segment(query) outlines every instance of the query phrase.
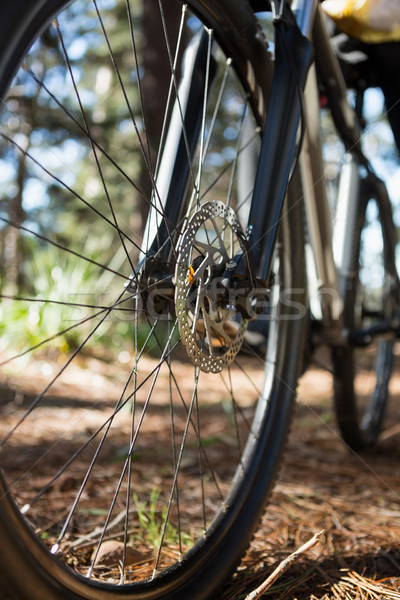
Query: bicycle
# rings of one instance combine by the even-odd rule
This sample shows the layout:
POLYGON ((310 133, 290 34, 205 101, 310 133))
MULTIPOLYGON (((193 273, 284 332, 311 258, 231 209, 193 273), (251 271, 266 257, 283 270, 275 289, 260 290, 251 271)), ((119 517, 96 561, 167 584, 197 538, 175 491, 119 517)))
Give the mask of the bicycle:
POLYGON ((237 566, 251 539, 276 476, 290 422, 297 382, 311 348, 327 344, 333 355, 336 409, 344 438, 355 450, 372 445, 379 435, 387 397, 393 345, 397 335, 399 283, 394 258, 395 234, 388 195, 361 151, 359 122, 347 99, 344 81, 316 2, 261 2, 196 0, 186 3, 160 2, 157 17, 164 39, 150 32, 157 16, 146 12, 151 3, 101 1, 66 3, 61 0, 16 1, 2 8, 0 51, 1 134, 4 198, 0 210, 2 245, 1 405, 0 576, 3 592, 11 598, 199 599, 212 598, 237 566), (315 66, 346 153, 338 196, 337 225, 333 237, 319 137, 319 94, 312 57, 315 50, 315 66), (154 127, 158 112, 150 109, 156 93, 148 76, 157 70, 169 72, 163 121, 154 127), (358 357, 365 358, 373 383, 368 393, 359 390, 358 357), (143 234, 133 223, 149 210, 143 234), (262 29, 255 15, 267 7, 269 11, 262 29), (105 558, 103 548, 112 541, 114 556, 105 558), (364 276, 371 264, 376 267, 373 278, 364 276), (178 4, 178 16, 168 20, 178 4), (116 25, 125 17, 125 28, 116 25))

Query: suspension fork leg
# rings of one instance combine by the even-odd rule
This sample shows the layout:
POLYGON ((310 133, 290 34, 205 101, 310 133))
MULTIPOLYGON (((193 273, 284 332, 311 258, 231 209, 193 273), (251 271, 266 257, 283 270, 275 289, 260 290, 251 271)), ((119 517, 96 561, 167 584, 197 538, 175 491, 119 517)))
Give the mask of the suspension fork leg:
POLYGON ((276 36, 275 45, 275 64, 258 168, 255 183, 249 221, 248 236, 255 263, 260 270, 257 274, 264 281, 268 280, 279 222, 282 214, 284 200, 295 156, 296 138, 300 121, 301 109, 300 95, 303 91, 312 56, 312 45, 309 39, 302 34, 290 12, 287 18, 275 19, 276 36))
MULTIPOLYGON (((185 198, 191 174, 190 166, 200 134, 202 111, 206 81, 206 67, 208 55, 209 36, 208 32, 204 31, 193 39, 186 50, 183 65, 183 76, 179 86, 179 98, 175 102, 162 155, 155 182, 155 188, 152 195, 152 205, 150 209, 143 239, 144 243, 141 260, 148 254, 153 255, 158 253, 163 246, 163 258, 168 262, 174 240, 170 239, 171 235, 177 238, 177 232, 175 228, 184 215, 185 207, 181 199, 185 198)), ((216 72, 213 57, 210 58, 208 87, 210 87, 216 72)))

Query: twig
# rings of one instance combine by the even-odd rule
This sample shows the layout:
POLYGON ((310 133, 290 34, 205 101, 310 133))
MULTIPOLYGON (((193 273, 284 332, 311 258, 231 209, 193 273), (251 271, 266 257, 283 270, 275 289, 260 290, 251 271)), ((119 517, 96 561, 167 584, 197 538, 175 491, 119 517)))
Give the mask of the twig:
MULTIPOLYGON (((85 547, 89 541, 91 545, 100 539, 100 535, 103 530, 102 526, 98 526, 88 534, 83 535, 77 539, 68 546, 69 549, 74 548, 78 548, 85 547)), ((108 531, 110 530, 121 522, 125 516, 126 512, 125 509, 118 514, 116 516, 113 520, 109 522, 107 529, 108 531)), ((114 535, 112 539, 117 536, 114 535)))
POLYGON ((305 553, 317 543, 324 532, 324 529, 315 534, 312 538, 281 562, 278 566, 264 582, 257 588, 248 595, 246 596, 245 600, 257 600, 262 596, 265 591, 269 589, 278 578, 295 562, 299 559, 301 555, 305 553))

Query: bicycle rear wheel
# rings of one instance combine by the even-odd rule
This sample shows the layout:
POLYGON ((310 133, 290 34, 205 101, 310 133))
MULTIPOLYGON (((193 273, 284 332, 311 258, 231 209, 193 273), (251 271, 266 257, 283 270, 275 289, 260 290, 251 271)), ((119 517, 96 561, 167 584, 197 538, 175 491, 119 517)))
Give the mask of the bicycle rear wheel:
POLYGON ((399 288, 395 260, 395 244, 396 236, 389 199, 384 195, 377 196, 365 181, 363 183, 354 235, 353 255, 346 290, 344 316, 346 329, 349 331, 350 345, 344 348, 337 348, 333 352, 335 410, 340 431, 346 444, 355 451, 361 451, 372 447, 376 442, 380 434, 385 413, 388 396, 388 389, 392 366, 393 348, 397 333, 389 328, 397 317, 399 308, 398 301, 399 288), (365 335, 370 330, 370 336, 365 335), (385 328, 390 330, 383 332, 385 328))
POLYGON ((214 283, 229 278, 228 266, 238 255, 251 256, 244 236, 254 173, 247 167, 244 187, 239 158, 258 151, 272 65, 256 21, 246 2, 217 2, 161 3, 108 0, 67 2, 38 0, 0 9, 2 56, 1 96, 2 196, 0 207, 2 255, 0 349, 1 421, 0 556, 0 582, 9 598, 181 600, 209 598, 234 568, 246 548, 259 519, 275 475, 287 432, 302 351, 304 290, 303 231, 300 206, 292 193, 282 221, 267 308, 259 319, 262 344, 253 346, 254 331, 247 331, 245 308, 214 283))

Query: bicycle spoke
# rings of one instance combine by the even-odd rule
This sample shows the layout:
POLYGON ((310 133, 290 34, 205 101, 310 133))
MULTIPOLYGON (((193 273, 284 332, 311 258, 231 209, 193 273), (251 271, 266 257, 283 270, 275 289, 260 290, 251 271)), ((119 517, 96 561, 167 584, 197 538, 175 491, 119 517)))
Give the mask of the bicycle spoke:
POLYGON ((103 308, 93 315, 90 316, 67 328, 60 331, 49 337, 42 340, 33 346, 32 346, 17 354, 15 354, 0 363, 0 367, 5 365, 16 359, 20 358, 44 345, 45 345, 82 325, 92 320, 93 320, 107 311, 114 310, 114 306, 115 307, 124 302, 132 298, 130 295, 128 298, 120 301, 113 305, 109 306, 103 308))
MULTIPOLYGON (((164 34, 171 70, 171 76, 178 106, 182 129, 183 137, 184 135, 185 146, 191 179, 194 187, 195 185, 195 179, 193 171, 192 162, 188 137, 184 121, 183 109, 181 104, 177 81, 175 72, 177 63, 178 52, 175 53, 175 58, 173 58, 167 29, 165 16, 162 1, 159 0, 160 13, 163 26, 164 34)), ((182 17, 185 13, 184 7, 182 10, 182 17)))
MULTIPOLYGON (((228 381, 225 381, 224 375, 220 375, 229 394, 232 406, 234 419, 236 440, 239 460, 241 463, 241 458, 243 450, 241 438, 240 433, 240 426, 238 420, 239 415, 241 419, 241 422, 245 425, 247 433, 250 433, 251 429, 251 424, 244 413, 244 412, 240 406, 237 402, 234 395, 232 377, 232 371, 230 366, 227 372, 228 381)), ((261 391, 258 392, 261 394, 261 391)))
MULTIPOLYGON (((132 470, 133 462, 131 453, 128 457, 127 477, 126 504, 124 524, 124 533, 123 542, 124 544, 120 578, 119 583, 123 585, 125 577, 126 551, 128 540, 129 514, 131 502, 131 494, 132 470)), ((134 341, 135 363, 133 371, 134 373, 134 393, 132 399, 132 414, 130 426, 130 432, 129 445, 132 445, 135 429, 136 403, 137 375, 138 359, 139 361, 138 352, 137 334, 138 322, 138 314, 136 311, 135 318, 135 337, 134 341)), ((170 359, 167 356, 167 361, 170 359)))
MULTIPOLYGON (((79 346, 68 359, 39 395, 33 401, 25 414, 10 431, 4 439, 0 441, 0 448, 7 443, 7 442, 21 424, 32 412, 52 386, 71 363, 105 320, 112 310, 112 306, 105 311, 105 315, 101 318, 99 322, 90 332, 79 346)), ((117 303, 125 292, 124 291, 116 301, 117 303)))
POLYGON ((124 396, 127 390, 129 383, 136 372, 136 368, 132 368, 119 399, 118 400, 112 416, 104 429, 102 436, 90 463, 70 510, 55 544, 50 551, 54 554, 58 551, 60 544, 64 537, 84 490, 98 458, 99 454, 102 449, 113 422, 114 418, 118 412, 124 401, 124 396))
MULTIPOLYGON (((196 438, 198 444, 209 472, 213 480, 216 489, 221 500, 223 500, 223 494, 218 483, 216 473, 211 464, 207 456, 207 453, 201 442, 198 426, 192 417, 190 417, 190 423, 196 438)), ((175 388, 178 394, 181 403, 188 418, 189 415, 189 408, 185 400, 178 381, 173 371, 170 360, 171 352, 169 352, 167 356, 166 364, 168 368, 169 376, 171 383, 173 382, 175 388)), ((162 350, 162 346, 156 336, 155 337, 158 347, 162 350)), ((173 416, 171 418, 171 426, 174 431, 174 425, 173 416)), ((173 403, 171 409, 171 414, 173 415, 173 403)), ((176 321, 173 325, 176 326, 176 321)), ((174 467, 174 472, 177 470, 174 467)), ((175 457, 174 459, 174 466, 175 464, 175 457)), ((171 392, 171 386, 170 388, 170 394, 171 392)), ((175 438, 175 433, 173 437, 175 438)))
MULTIPOLYGON (((80 96, 67 51, 65 46, 63 37, 58 24, 57 18, 54 22, 62 49, 71 80, 79 106, 85 129, 88 135, 90 142, 92 151, 105 195, 112 215, 115 226, 118 232, 119 238, 133 272, 134 272, 134 266, 128 251, 126 247, 124 238, 120 232, 120 229, 118 225, 116 213, 115 213, 108 190, 95 145, 91 141, 92 138, 89 125, 83 105, 80 96)), ((95 0, 93 1, 97 11, 97 6, 95 0)))
MULTIPOLYGON (((218 92, 218 96, 215 105, 212 117, 211 118, 207 140, 202 153, 202 159, 201 166, 204 166, 204 161, 211 143, 212 137, 215 130, 218 115, 221 109, 222 102, 226 88, 229 74, 230 74, 232 64, 232 60, 229 58, 226 60, 223 77, 218 92)), ((209 63, 208 68, 209 70, 209 63)))
POLYGON ((244 105, 239 126, 239 130, 237 140, 236 149, 236 158, 233 162, 231 173, 230 181, 227 193, 227 200, 226 205, 229 206, 231 205, 232 196, 234 189, 234 185, 237 168, 238 160, 239 155, 241 146, 243 130, 246 113, 247 107, 248 106, 244 105))
POLYGON ((77 252, 45 236, 40 234, 33 230, 27 227, 0 216, 0 221, 14 228, 29 234, 40 240, 44 241, 49 244, 61 250, 87 262, 92 264, 101 269, 108 271, 121 278, 126 282, 128 278, 127 276, 120 273, 111 268, 77 252))
MULTIPOLYGON (((152 173, 151 164, 149 160, 148 155, 145 150, 137 124, 136 119, 133 113, 121 75, 108 37, 104 23, 99 10, 97 1, 93 0, 93 2, 96 12, 107 46, 110 58, 118 80, 131 121, 134 127, 139 144, 142 156, 149 174, 152 178, 152 173)), ((131 32, 134 48, 135 46, 133 29, 131 28, 131 32)))
MULTIPOLYGON (((63 306, 91 309, 107 310, 109 306, 94 304, 71 302, 49 299, 32 297, 28 297, 14 296, 4 294, 0 294, 0 298, 5 299, 21 302, 36 303, 51 304, 63 306)), ((129 312, 129 313, 133 312, 130 308, 126 308, 114 307, 113 311, 129 312)))
MULTIPOLYGON (((107 529, 115 503, 119 494, 124 477, 128 468, 129 458, 132 454, 134 448, 150 401, 151 395, 159 375, 161 366, 166 359, 167 351, 165 348, 159 364, 156 368, 147 397, 142 410, 139 416, 137 424, 135 428, 134 433, 130 442, 128 453, 128 457, 124 462, 119 480, 117 484, 103 528, 102 534, 93 557, 91 565, 88 570, 87 577, 91 576, 96 558, 107 529)), ((169 340, 171 338, 175 328, 175 326, 171 332, 169 340)))
MULTIPOLYGON (((189 427, 191 420, 193 409, 195 405, 195 399, 200 371, 199 369, 196 369, 193 394, 190 402, 184 431, 177 460, 173 482, 171 489, 164 522, 162 538, 163 539, 165 532, 166 524, 168 520, 170 513, 174 496, 176 492, 177 481, 182 461, 185 446, 188 434, 189 427)), ((161 550, 162 542, 161 540, 156 558, 153 576, 156 574, 158 568, 161 555, 161 550)))
POLYGON ((126 0, 126 5, 128 21, 133 54, 134 58, 135 68, 138 85, 139 98, 140 102, 140 109, 142 121, 143 122, 144 134, 146 141, 146 150, 145 154, 147 162, 149 165, 151 174, 153 172, 152 165, 150 145, 150 142, 146 125, 144 106, 143 94, 141 80, 141 76, 140 72, 137 48, 134 31, 131 11, 130 0, 126 0))
MULTIPOLYGON (((136 386, 134 391, 126 398, 122 401, 118 403, 112 414, 105 420, 103 424, 94 431, 87 440, 68 460, 57 472, 52 478, 40 491, 33 499, 30 503, 24 506, 24 512, 27 512, 68 468, 82 453, 97 436, 101 432, 108 427, 118 413, 134 398, 137 393, 146 383, 160 367, 162 365, 162 361, 156 365, 152 371, 136 386)), ((176 345, 170 349, 170 353, 172 353, 176 345)))
MULTIPOLYGON (((171 111, 173 97, 172 93, 175 89, 176 97, 177 106, 178 105, 188 160, 189 169, 192 174, 192 165, 189 151, 187 138, 176 78, 176 70, 178 58, 181 49, 182 35, 186 12, 186 7, 182 5, 181 19, 180 21, 174 60, 172 57, 170 42, 168 36, 164 12, 163 11, 161 1, 159 0, 160 10, 164 36, 171 70, 171 76, 164 114, 159 149, 157 156, 155 170, 155 177, 151 171, 150 174, 153 192, 151 197, 156 196, 156 201, 152 201, 151 204, 157 207, 157 214, 164 215, 164 206, 157 187, 157 179, 159 175, 162 156, 165 151, 165 144, 167 136, 169 123, 168 118, 171 111)), ((164 217, 164 223, 167 230, 168 239, 172 253, 176 260, 175 242, 171 233, 177 230, 176 224, 171 223, 169 219, 164 217)), ((147 247, 151 247, 149 237, 146 241, 147 247)), ((150 227, 147 234, 150 235, 150 227)), ((160 226, 159 221, 156 226, 160 226)))
MULTIPOLYGON (((32 70, 27 68, 26 71, 34 80, 58 106, 78 129, 82 133, 87 137, 94 146, 110 163, 135 190, 139 194, 140 198, 160 214, 164 218, 168 221, 170 228, 174 225, 168 218, 164 211, 154 204, 135 182, 120 165, 106 150, 98 141, 91 136, 90 132, 85 129, 67 108, 63 103, 59 101, 53 92, 36 76, 32 70)), ((73 194, 78 199, 81 201, 113 227, 120 231, 123 236, 139 249, 138 245, 121 229, 118 229, 115 224, 106 217, 85 200, 65 183, 58 178, 41 164, 28 152, 23 150, 15 141, 0 133, 0 135, 16 146, 17 148, 34 162, 47 174, 73 194)))
MULTIPOLYGON (((121 76, 119 69, 112 50, 96 0, 93 0, 95 8, 107 45, 111 60, 117 76, 120 87, 122 91, 129 114, 134 127, 146 168, 148 174, 151 180, 153 191, 157 199, 156 206, 158 205, 161 213, 164 217, 165 213, 161 199, 157 189, 156 181, 151 167, 150 156, 146 153, 140 134, 135 117, 132 110, 121 76)), ((165 28, 164 28, 167 45, 169 49, 169 44, 167 34, 165 28)), ((173 245, 173 239, 169 230, 168 232, 169 238, 173 245)), ((131 32, 134 48, 135 47, 133 31, 131 28, 131 32)), ((165 219, 164 221, 168 230, 169 228, 169 224, 165 219)), ((179 47, 179 43, 176 52, 176 56, 178 55, 179 47)), ((109 199, 108 194, 106 199, 109 199)), ((144 116, 143 121, 145 122, 144 116)))
MULTIPOLYGON (((167 362, 168 369, 169 395, 169 407, 171 418, 170 417, 171 425, 171 442, 172 456, 173 472, 176 472, 177 466, 176 441, 175 426, 174 404, 172 390, 173 392, 173 383, 171 363, 170 357, 168 357, 167 362)), ((180 561, 182 557, 182 542, 181 519, 180 511, 179 492, 179 485, 177 481, 175 493, 175 499, 177 514, 178 527, 179 559, 180 561)))
POLYGON ((199 162, 196 184, 196 204, 198 209, 200 202, 200 196, 199 198, 202 176, 202 170, 204 162, 203 158, 205 141, 205 133, 207 102, 207 97, 209 85, 211 53, 212 37, 212 32, 208 30, 208 39, 207 52, 206 67, 204 91, 202 111, 202 119, 200 135, 199 162))

